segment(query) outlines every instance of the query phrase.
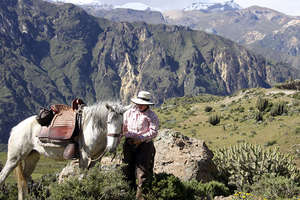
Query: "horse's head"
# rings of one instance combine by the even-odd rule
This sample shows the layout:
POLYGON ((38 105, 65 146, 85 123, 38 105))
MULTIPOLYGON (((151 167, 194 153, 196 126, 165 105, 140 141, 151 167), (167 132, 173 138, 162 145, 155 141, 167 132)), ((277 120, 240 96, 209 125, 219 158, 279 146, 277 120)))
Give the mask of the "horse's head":
POLYGON ((107 120, 107 148, 110 152, 114 152, 116 149, 119 143, 120 137, 122 133, 123 118, 123 114, 126 110, 126 107, 124 107, 121 105, 116 105, 106 104, 106 107, 108 111, 107 120))

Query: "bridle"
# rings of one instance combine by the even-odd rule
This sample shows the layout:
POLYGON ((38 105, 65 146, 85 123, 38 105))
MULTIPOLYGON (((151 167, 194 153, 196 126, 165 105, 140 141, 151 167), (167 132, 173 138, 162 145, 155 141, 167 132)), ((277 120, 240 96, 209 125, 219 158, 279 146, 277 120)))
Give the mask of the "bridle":
POLYGON ((121 133, 110 133, 108 134, 107 135, 107 136, 114 137, 120 137, 121 135, 121 133))
MULTIPOLYGON (((95 159, 91 159, 91 158, 89 159, 88 168, 89 169, 91 163, 95 161, 101 160, 102 158, 108 150, 106 147, 105 149, 101 155, 100 155, 95 159)), ((111 137, 118 138, 121 136, 122 130, 122 126, 121 128, 121 132, 119 133, 107 133, 107 136, 111 137)), ((116 156, 117 151, 115 151, 114 155, 111 161, 113 161, 116 156)), ((111 122, 107 121, 105 122, 108 124, 111 122)))
MULTIPOLYGON (((121 132, 120 133, 107 133, 107 136, 114 137, 114 138, 117 138, 121 136, 121 133, 122 133, 122 127, 121 127, 121 132)), ((111 122, 107 120, 106 123, 109 124, 111 122)), ((123 125, 122 126, 123 126, 123 125)))

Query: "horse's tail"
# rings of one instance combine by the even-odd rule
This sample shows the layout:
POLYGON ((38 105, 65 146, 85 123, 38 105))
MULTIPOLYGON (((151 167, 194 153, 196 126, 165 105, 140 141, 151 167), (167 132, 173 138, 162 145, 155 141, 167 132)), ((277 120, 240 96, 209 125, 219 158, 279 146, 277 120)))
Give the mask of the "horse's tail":
POLYGON ((16 179, 17 177, 18 193, 18 199, 23 199, 24 197, 28 192, 27 182, 25 177, 24 174, 22 163, 22 161, 20 161, 17 165, 15 169, 16 179))

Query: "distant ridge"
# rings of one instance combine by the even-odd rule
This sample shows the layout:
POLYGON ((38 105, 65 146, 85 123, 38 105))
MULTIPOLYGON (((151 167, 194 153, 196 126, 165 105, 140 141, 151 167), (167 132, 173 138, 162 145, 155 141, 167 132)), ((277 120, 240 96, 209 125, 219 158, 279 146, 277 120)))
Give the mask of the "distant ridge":
POLYGON ((44 0, 46 1, 56 3, 71 3, 77 5, 103 5, 100 0, 44 0))
POLYGON ((135 10, 150 11, 161 11, 161 9, 157 8, 149 7, 151 6, 142 3, 136 2, 130 2, 132 3, 127 3, 122 5, 114 6, 114 8, 118 8, 131 9, 135 10))
POLYGON ((242 8, 238 5, 238 4, 234 2, 234 0, 227 1, 209 0, 196 0, 189 6, 183 9, 185 11, 199 10, 202 11, 219 11, 234 10, 238 10, 242 8))

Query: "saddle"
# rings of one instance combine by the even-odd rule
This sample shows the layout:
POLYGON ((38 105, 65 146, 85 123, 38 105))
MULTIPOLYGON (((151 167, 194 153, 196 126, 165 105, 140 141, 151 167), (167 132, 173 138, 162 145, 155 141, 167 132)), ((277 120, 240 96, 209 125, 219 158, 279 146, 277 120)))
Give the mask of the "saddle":
POLYGON ((49 126, 43 126, 38 136, 38 137, 41 142, 48 143, 66 144, 67 145, 65 149, 64 157, 67 159, 75 157, 74 155, 70 155, 75 153, 77 145, 74 138, 80 134, 81 128, 81 107, 85 105, 81 99, 76 98, 72 102, 72 107, 68 105, 60 104, 51 105, 50 108, 55 114, 49 126))
POLYGON ((38 137, 41 139, 45 138, 55 140, 67 140, 71 139, 72 136, 75 129, 76 119, 76 112, 70 106, 61 104, 57 104, 55 105, 51 105, 50 107, 52 111, 54 111, 55 114, 49 126, 42 126, 42 129, 38 137))

